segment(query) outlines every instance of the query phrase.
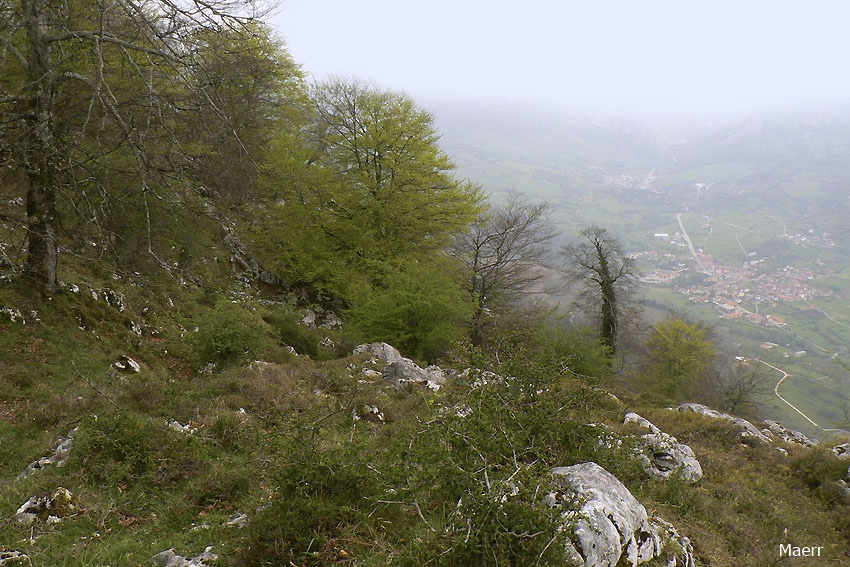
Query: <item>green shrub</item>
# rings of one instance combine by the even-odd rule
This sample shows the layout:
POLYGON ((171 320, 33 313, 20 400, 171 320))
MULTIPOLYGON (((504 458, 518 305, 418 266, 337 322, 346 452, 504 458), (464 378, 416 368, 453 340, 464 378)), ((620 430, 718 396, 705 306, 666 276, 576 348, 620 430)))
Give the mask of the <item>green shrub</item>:
POLYGON ((152 420, 130 413, 115 413, 84 418, 75 437, 73 450, 68 465, 93 484, 115 486, 123 484, 164 484, 192 476, 197 473, 202 462, 200 441, 187 434, 171 430, 164 420, 152 420))
POLYGON ((198 320, 198 332, 193 335, 191 339, 199 367, 212 363, 224 366, 231 365, 257 358, 272 341, 269 328, 256 313, 247 307, 228 301, 220 301, 198 320))

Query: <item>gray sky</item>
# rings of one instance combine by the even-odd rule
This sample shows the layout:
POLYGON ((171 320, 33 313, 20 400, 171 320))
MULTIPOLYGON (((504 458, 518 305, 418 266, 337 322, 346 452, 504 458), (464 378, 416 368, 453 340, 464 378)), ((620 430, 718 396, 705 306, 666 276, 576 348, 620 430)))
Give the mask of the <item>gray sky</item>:
POLYGON ((332 74, 370 79, 384 87, 405 91, 418 100, 447 96, 467 96, 523 100, 575 110, 607 114, 651 113, 704 117, 730 113, 773 111, 802 106, 817 109, 850 102, 850 0, 464 0, 286 0, 272 20, 296 60, 317 80, 332 74))

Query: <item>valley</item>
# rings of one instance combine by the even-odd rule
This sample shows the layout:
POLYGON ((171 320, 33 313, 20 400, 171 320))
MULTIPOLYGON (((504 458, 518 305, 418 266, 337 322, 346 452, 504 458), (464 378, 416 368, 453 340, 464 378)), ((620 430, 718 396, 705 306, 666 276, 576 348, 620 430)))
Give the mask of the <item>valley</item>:
POLYGON ((849 156, 850 122, 843 113, 813 117, 772 117, 700 129, 680 130, 675 134, 626 122, 596 123, 573 118, 554 119, 536 111, 502 105, 469 108, 445 103, 435 110, 445 149, 456 158, 459 174, 481 183, 491 194, 518 192, 555 203, 563 242, 591 223, 605 227, 621 240, 641 271, 640 294, 650 321, 673 311, 709 324, 724 350, 743 358, 760 360, 775 369, 777 388, 762 399, 765 414, 815 437, 824 437, 850 422, 850 367, 847 363, 850 339, 850 252, 842 245, 850 236, 847 215, 850 198, 850 170, 844 163, 849 156))

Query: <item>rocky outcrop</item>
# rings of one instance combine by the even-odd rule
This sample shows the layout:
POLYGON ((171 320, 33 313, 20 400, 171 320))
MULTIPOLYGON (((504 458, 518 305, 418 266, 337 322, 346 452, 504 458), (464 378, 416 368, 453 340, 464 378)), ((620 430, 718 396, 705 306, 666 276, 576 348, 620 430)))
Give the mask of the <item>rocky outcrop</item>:
POLYGON ((635 566, 658 560, 669 567, 694 567, 693 551, 689 540, 680 534, 667 522, 660 518, 650 517, 646 510, 616 477, 595 463, 589 462, 552 469, 554 490, 545 497, 544 502, 554 508, 562 508, 563 529, 567 532, 569 540, 565 548, 565 563, 592 567, 614 567, 618 565, 635 566))
POLYGON ((277 274, 264 268, 256 257, 251 254, 244 242, 236 235, 233 227, 225 226, 224 228, 225 232, 224 241, 231 250, 231 262, 238 273, 239 271, 243 280, 251 281, 254 280, 271 285, 285 285, 285 283, 277 274))
POLYGON ((63 487, 59 487, 51 494, 34 496, 29 499, 17 510, 16 519, 19 523, 28 525, 41 520, 46 523, 57 523, 63 518, 73 515, 77 512, 77 504, 76 499, 70 491, 63 487))
POLYGON ((411 360, 402 356, 397 349, 386 343, 359 344, 352 352, 356 356, 368 353, 372 355, 374 363, 383 363, 381 374, 383 379, 398 389, 407 383, 424 385, 435 391, 440 389, 446 380, 446 374, 439 366, 429 366, 423 369, 411 360))
POLYGON ((787 443, 798 444, 807 447, 812 447, 818 444, 816 441, 812 440, 802 433, 798 431, 791 430, 774 421, 766 420, 764 422, 768 432, 778 438, 787 443))
POLYGON ((624 420, 624 424, 632 423, 651 431, 641 436, 638 448, 638 456, 641 460, 647 473, 657 478, 665 480, 678 473, 686 482, 697 483, 703 476, 702 468, 693 451, 689 446, 678 442, 676 438, 662 431, 649 421, 635 413, 627 413, 624 420))
POLYGON ((158 554, 152 557, 148 562, 161 567, 206 567, 212 564, 218 560, 218 556, 211 552, 212 547, 207 547, 204 552, 195 557, 188 559, 185 557, 177 555, 173 549, 169 549, 158 554))
POLYGON ((766 445, 772 443, 772 439, 766 435, 750 422, 742 418, 736 417, 710 408, 704 405, 695 403, 685 403, 675 409, 680 412, 694 412, 707 417, 724 420, 731 423, 739 429, 742 442, 749 444, 753 443, 766 445))
POLYGON ((75 428, 69 432, 67 436, 59 439, 55 444, 54 451, 51 455, 40 458, 30 463, 18 477, 19 480, 26 479, 35 472, 41 470, 49 465, 62 466, 67 462, 73 444, 73 440, 78 428, 75 428))

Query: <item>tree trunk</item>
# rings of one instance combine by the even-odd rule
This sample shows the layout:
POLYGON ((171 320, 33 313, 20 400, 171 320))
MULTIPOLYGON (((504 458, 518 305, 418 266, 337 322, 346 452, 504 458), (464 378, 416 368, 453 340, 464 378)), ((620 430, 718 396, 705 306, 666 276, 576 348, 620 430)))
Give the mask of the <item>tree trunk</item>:
POLYGON ((30 50, 30 56, 26 66, 30 86, 26 94, 24 119, 27 125, 23 146, 25 169, 29 184, 27 194, 28 239, 26 275, 31 278, 42 291, 53 294, 56 290, 57 282, 58 248, 56 206, 56 183, 58 178, 54 156, 55 152, 53 136, 54 108, 54 84, 50 48, 51 44, 47 31, 45 0, 23 0, 24 24, 27 31, 30 50))

